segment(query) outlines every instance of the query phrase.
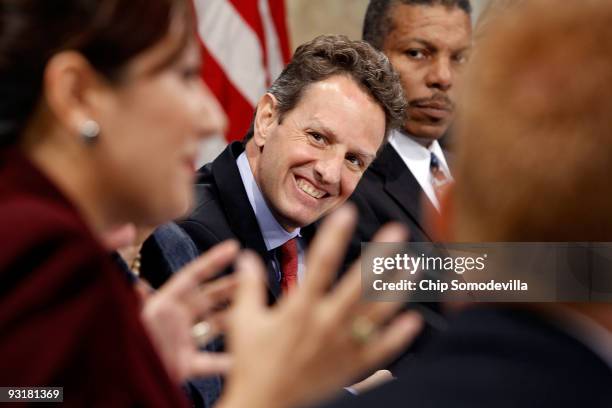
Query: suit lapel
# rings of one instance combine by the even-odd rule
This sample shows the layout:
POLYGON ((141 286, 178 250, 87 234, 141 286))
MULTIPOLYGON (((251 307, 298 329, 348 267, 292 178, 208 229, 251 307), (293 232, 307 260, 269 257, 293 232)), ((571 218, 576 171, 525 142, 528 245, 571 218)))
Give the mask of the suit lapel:
POLYGON ((387 144, 380 156, 372 166, 372 170, 377 172, 383 176, 384 180, 384 190, 408 215, 431 240, 431 235, 425 226, 422 219, 423 212, 422 205, 432 205, 425 195, 419 183, 412 173, 392 146, 387 144))
POLYGON ((241 142, 234 142, 228 146, 222 154, 213 162, 212 173, 231 229, 244 246, 258 253, 263 259, 267 267, 268 279, 268 288, 275 299, 280 295, 281 289, 275 273, 271 266, 272 257, 267 250, 258 222, 247 195, 235 159, 245 150, 241 142))

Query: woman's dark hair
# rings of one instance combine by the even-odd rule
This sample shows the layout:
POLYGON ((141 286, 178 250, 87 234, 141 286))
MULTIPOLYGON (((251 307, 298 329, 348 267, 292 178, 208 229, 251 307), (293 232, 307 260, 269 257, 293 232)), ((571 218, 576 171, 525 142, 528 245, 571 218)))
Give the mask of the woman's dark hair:
POLYGON ((11 145, 15 143, 41 97, 44 71, 48 62, 53 55, 66 50, 74 50, 80 52, 96 70, 110 81, 118 81, 125 66, 132 58, 155 45, 167 35, 172 21, 180 13, 184 15, 185 24, 184 39, 176 53, 181 52, 192 31, 191 7, 186 0, 0 0, 0 146, 11 145))

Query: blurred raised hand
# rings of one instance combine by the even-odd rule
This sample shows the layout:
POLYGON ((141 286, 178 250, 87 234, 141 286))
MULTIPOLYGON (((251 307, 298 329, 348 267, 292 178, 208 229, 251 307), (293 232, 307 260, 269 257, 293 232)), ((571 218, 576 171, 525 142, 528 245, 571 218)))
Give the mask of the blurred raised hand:
MULTIPOLYGON (((227 241, 216 246, 173 275, 169 281, 156 291, 152 290, 145 282, 137 280, 135 288, 142 300, 142 321, 170 376, 178 383, 193 377, 207 376, 226 373, 231 365, 231 357, 225 353, 208 353, 200 350, 201 343, 194 336, 194 325, 205 320, 204 326, 210 333, 209 338, 224 328, 226 315, 225 306, 232 300, 236 286, 236 277, 229 276, 203 284, 228 266, 237 256, 239 248, 237 242, 227 241)), ((132 224, 125 224, 100 235, 101 242, 110 251, 117 250, 127 264, 131 264, 142 244, 154 228, 137 228, 132 224)))
POLYGON ((225 353, 208 353, 198 349, 201 345, 194 336, 194 326, 203 320, 208 331, 218 332, 224 324, 226 313, 224 307, 232 300, 236 287, 236 280, 234 276, 228 276, 203 284, 207 280, 214 276, 228 266, 235 258, 238 253, 239 247, 235 241, 227 241, 214 247, 173 275, 171 279, 159 289, 146 298, 143 304, 142 320, 160 356, 172 378, 179 382, 189 378, 227 373, 233 360, 225 353))
MULTIPOLYGON (((307 258, 308 273, 300 287, 271 307, 267 307, 263 264, 254 254, 247 253, 240 256, 237 263, 239 286, 228 324, 229 348, 235 360, 219 407, 281 408, 306 405, 331 395, 357 376, 371 370, 403 349, 420 331, 422 324, 420 317, 412 311, 395 316, 402 302, 361 302, 361 275, 359 262, 355 263, 341 281, 330 290, 354 226, 356 215, 352 207, 344 207, 326 219, 309 250, 307 258)), ((403 241, 406 236, 405 229, 397 225, 390 225, 383 228, 373 240, 380 242, 403 241)))

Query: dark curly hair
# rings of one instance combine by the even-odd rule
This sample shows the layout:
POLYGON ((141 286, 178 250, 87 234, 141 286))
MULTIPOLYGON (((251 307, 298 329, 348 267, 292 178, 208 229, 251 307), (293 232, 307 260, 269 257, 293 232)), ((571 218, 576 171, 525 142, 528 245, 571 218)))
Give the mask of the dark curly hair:
MULTIPOLYGON (((406 104, 402 88, 397 75, 386 56, 363 41, 353 41, 342 35, 321 35, 297 48, 290 62, 268 90, 278 101, 279 121, 282 121, 284 115, 296 106, 308 85, 324 80, 334 75, 346 75, 350 77, 381 106, 384 111, 386 120, 386 137, 390 129, 398 127, 403 123, 406 104)), ((252 137, 252 128, 247 135, 245 141, 252 137)))

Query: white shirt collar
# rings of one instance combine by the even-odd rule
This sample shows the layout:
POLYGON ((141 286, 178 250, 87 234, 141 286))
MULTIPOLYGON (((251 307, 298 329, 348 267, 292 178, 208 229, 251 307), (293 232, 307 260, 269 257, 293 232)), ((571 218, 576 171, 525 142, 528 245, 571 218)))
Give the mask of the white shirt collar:
POLYGON ((250 203, 253 209, 268 251, 278 248, 291 239, 300 235, 300 227, 292 232, 288 232, 281 226, 273 215, 266 202, 255 180, 245 152, 244 152, 237 158, 237 166, 250 203))
POLYGON ((453 179, 443 152, 437 140, 434 140, 428 148, 423 146, 408 135, 398 130, 393 130, 389 138, 389 142, 399 155, 418 182, 424 192, 435 208, 439 210, 439 203, 432 184, 430 168, 431 153, 435 154, 439 160, 441 165, 441 169, 448 178, 453 179))

